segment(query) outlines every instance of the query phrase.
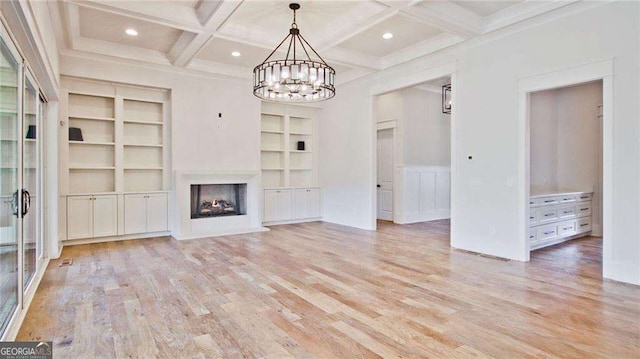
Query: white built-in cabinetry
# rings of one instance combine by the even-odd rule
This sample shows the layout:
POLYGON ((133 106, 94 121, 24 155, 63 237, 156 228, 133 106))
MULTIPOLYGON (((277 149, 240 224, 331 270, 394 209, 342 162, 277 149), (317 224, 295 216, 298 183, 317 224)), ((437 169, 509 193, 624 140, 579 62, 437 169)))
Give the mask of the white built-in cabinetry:
POLYGON ((592 193, 588 192, 558 192, 558 193, 530 196, 530 206, 529 215, 530 229, 529 238, 531 250, 537 249, 555 244, 571 239, 584 236, 589 235, 592 229, 592 193))
POLYGON ((116 195, 85 195, 80 196, 67 196, 67 208, 68 218, 73 219, 68 221, 68 232, 67 239, 72 239, 93 238, 111 236, 117 235, 118 230, 117 226, 118 208, 116 195))
POLYGON ((135 234, 149 232, 159 232, 168 230, 167 224, 168 222, 167 193, 148 193, 144 194, 124 194, 124 211, 125 215, 124 234, 135 234))
POLYGON ((168 232, 169 150, 168 146, 169 94, 166 90, 144 88, 91 81, 63 78, 61 96, 60 116, 66 120, 62 141, 66 146, 61 147, 62 157, 61 174, 62 191, 67 197, 67 240, 136 234, 141 237, 146 233, 168 232), (69 139, 68 128, 80 128, 82 135, 82 140, 69 139), (88 198, 91 203, 93 220, 80 212, 89 205, 82 201, 88 198), (111 215, 104 220, 97 218, 107 213, 111 215), (102 229, 108 221, 110 228, 102 229))
POLYGON ((316 137, 315 108, 296 106, 286 106, 263 102, 261 118, 261 157, 262 185, 264 189, 263 206, 263 224, 290 223, 300 221, 316 220, 321 217, 320 194, 320 189, 317 185, 317 164, 315 159, 316 137), (304 143, 304 149, 299 149, 298 142, 304 143))

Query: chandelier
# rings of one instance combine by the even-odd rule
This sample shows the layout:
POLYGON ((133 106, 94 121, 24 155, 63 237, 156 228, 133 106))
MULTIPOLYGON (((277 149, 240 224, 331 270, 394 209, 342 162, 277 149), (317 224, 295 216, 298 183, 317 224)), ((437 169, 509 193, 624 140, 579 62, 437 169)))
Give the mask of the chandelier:
POLYGON ((296 23, 296 10, 300 9, 300 4, 292 3, 288 6, 293 12, 293 21, 289 33, 262 63, 254 68, 254 83, 253 92, 255 96, 265 100, 279 102, 315 102, 322 101, 332 98, 335 94, 335 70, 327 64, 312 46, 306 40, 301 34, 296 23), (273 55, 288 41, 288 46, 285 58, 280 60, 270 60, 273 55), (309 50, 318 58, 314 61, 310 55, 309 50))

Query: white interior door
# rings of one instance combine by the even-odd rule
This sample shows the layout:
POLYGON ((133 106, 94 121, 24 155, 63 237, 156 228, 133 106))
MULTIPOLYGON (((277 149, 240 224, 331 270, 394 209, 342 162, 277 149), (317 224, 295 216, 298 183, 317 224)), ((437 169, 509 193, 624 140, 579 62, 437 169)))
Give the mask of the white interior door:
POLYGON ((392 221, 393 219, 393 175, 393 129, 386 129, 377 131, 377 218, 392 221))

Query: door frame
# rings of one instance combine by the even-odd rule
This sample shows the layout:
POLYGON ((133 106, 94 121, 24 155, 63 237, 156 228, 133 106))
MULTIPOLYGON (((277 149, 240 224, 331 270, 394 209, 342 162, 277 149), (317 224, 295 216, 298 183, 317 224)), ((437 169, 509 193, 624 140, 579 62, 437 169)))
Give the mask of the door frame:
POLYGON ((376 124, 376 151, 375 155, 376 175, 375 182, 376 180, 376 189, 375 193, 376 197, 375 203, 376 221, 378 220, 378 201, 377 178, 378 172, 377 159, 377 137, 379 131, 392 130, 392 179, 392 191, 393 195, 392 212, 392 217, 391 221, 395 223, 396 222, 397 206, 397 201, 398 185, 396 177, 396 152, 398 151, 397 146, 397 118, 392 120, 386 120, 376 124))
POLYGON ((603 275, 608 278, 612 270, 613 262, 612 252, 613 232, 612 220, 613 210, 612 202, 613 188, 613 123, 614 119, 613 106, 613 82, 614 68, 613 59, 589 63, 556 71, 518 79, 519 112, 518 117, 518 141, 519 145, 518 156, 518 216, 520 259, 526 261, 530 261, 530 243, 528 239, 529 219, 530 177, 530 94, 534 92, 575 85, 601 80, 603 84, 602 137, 603 142, 602 171, 602 218, 603 262, 603 275))
MULTIPOLYGON (((380 80, 380 85, 372 87, 369 93, 369 104, 371 111, 371 120, 373 124, 370 136, 371 141, 370 146, 371 154, 370 192, 371 210, 370 217, 372 231, 377 229, 377 150, 377 123, 376 98, 380 95, 410 87, 429 81, 449 76, 451 79, 451 100, 455 105, 457 96, 457 66, 456 62, 450 62, 429 69, 410 74, 402 73, 402 75, 390 80, 380 80)), ((450 116, 451 126, 451 160, 450 169, 451 173, 450 182, 451 193, 450 216, 450 243, 454 243, 456 236, 456 229, 455 222, 457 203, 456 187, 457 181, 457 147, 456 140, 457 106, 453 106, 450 116)), ((395 194, 398 181, 394 177, 394 202, 397 197, 395 194)), ((394 217, 397 212, 394 206, 394 217)), ((394 139, 398 138, 394 133, 394 139)))

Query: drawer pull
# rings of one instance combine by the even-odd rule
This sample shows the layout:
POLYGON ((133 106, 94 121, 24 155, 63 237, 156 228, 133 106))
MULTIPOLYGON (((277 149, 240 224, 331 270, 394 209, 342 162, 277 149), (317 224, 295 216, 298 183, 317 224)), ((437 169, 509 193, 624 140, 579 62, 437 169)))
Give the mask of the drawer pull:
POLYGON ((544 203, 549 203, 554 202, 556 201, 552 199, 550 200, 545 200, 544 203))
POLYGON ((535 237, 532 235, 530 235, 529 239, 533 239, 535 237))
POLYGON ((554 213, 548 213, 543 215, 545 216, 546 217, 547 217, 555 215, 554 213))
POLYGON ((562 200, 566 201, 573 200, 573 198, 565 198, 562 200))
POLYGON ((530 216, 530 219, 534 219, 535 217, 534 216, 530 216))
POLYGON ((590 224, 588 223, 584 223, 579 225, 582 227, 587 226, 590 224))
POLYGON ((582 208, 579 210, 584 211, 589 210, 589 208, 582 208))
POLYGON ((530 201, 530 205, 534 204, 536 202, 530 201))
POLYGON ((563 228, 563 230, 566 230, 573 229, 573 227, 567 227, 563 228))
POLYGON ((542 233, 546 235, 547 235, 555 233, 555 231, 549 231, 547 232, 542 233))
POLYGON ((572 213, 572 211, 563 211, 563 214, 567 214, 572 213))
POLYGON ((587 199, 590 197, 588 196, 582 196, 579 198, 583 199, 587 199))

